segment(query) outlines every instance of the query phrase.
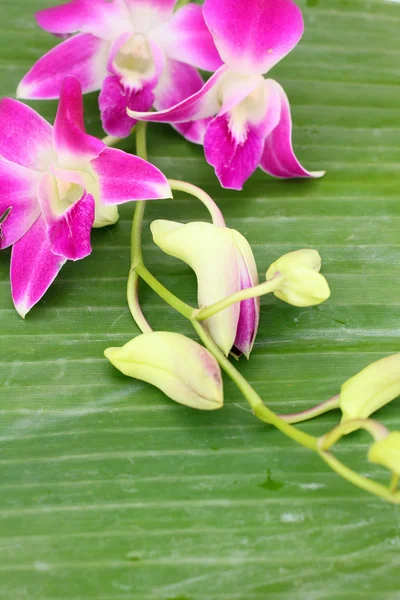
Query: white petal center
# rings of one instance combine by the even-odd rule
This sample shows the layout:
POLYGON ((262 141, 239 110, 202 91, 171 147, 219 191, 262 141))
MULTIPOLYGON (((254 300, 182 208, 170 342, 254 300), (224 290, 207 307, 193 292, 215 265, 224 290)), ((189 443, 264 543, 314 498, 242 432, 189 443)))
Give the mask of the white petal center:
POLYGON ((114 69, 121 75, 125 84, 135 89, 141 89, 143 80, 151 79, 155 74, 155 63, 149 42, 143 34, 135 34, 121 46, 117 54, 114 59, 113 64, 114 69))

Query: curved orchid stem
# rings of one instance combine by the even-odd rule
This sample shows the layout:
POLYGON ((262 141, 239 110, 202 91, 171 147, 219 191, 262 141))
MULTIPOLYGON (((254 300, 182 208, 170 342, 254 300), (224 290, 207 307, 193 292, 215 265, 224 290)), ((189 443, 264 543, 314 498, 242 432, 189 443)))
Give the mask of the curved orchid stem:
MULTIPOLYGON (((143 333, 152 332, 153 330, 143 314, 139 300, 139 283, 140 277, 135 268, 143 262, 142 249, 142 231, 144 214, 146 205, 145 201, 138 201, 136 204, 131 233, 131 265, 127 285, 127 299, 129 308, 132 316, 136 324, 143 333)), ((143 122, 139 122, 135 128, 136 136, 137 155, 147 161, 146 128, 147 124, 143 122)))
POLYGON ((284 420, 289 423, 293 424, 303 422, 309 420, 333 410, 340 408, 339 400, 341 395, 337 395, 311 408, 301 412, 289 414, 280 414, 279 416, 284 420))
POLYGON ((349 434, 359 429, 363 429, 369 433, 375 442, 383 441, 389 434, 389 432, 385 426, 378 422, 372 419, 354 419, 352 420, 344 421, 328 433, 321 437, 318 445, 321 450, 326 451, 330 449, 335 444, 344 436, 349 434))
POLYGON ((283 278, 281 275, 277 275, 270 280, 256 286, 244 289, 236 293, 231 295, 216 303, 199 310, 196 314, 196 320, 201 322, 213 316, 219 312, 238 302, 272 293, 278 289, 283 278))
POLYGON ((115 146, 122 138, 115 137, 110 135, 106 135, 102 140, 102 142, 108 146, 108 147, 115 146))
POLYGON ((354 471, 342 463, 334 456, 329 452, 318 450, 318 453, 323 460, 332 468, 332 470, 351 483, 364 490, 395 504, 400 504, 400 492, 393 492, 392 489, 385 486, 377 482, 367 478, 354 471))
POLYGON ((215 202, 205 191, 198 187, 187 182, 171 179, 168 180, 168 181, 173 191, 179 191, 184 192, 193 196, 200 200, 208 210, 211 216, 213 224, 220 227, 224 227, 226 226, 224 218, 219 208, 215 202))
POLYGON ((273 425, 293 440, 310 449, 317 450, 317 438, 297 429, 283 420, 265 405, 262 399, 249 383, 225 356, 212 339, 202 324, 195 318, 191 321, 194 328, 208 350, 214 355, 221 367, 230 377, 241 391, 251 407, 255 416, 264 422, 273 425))

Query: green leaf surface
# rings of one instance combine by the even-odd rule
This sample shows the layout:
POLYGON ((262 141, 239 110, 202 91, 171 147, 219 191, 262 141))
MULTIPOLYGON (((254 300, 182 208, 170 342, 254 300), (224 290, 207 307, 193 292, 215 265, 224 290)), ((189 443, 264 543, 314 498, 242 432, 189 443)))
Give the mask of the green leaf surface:
MULTIPOLYGON (((137 333, 126 306, 125 288, 129 259, 129 236, 133 205, 123 207, 118 225, 93 232, 93 254, 85 261, 67 264, 42 302, 22 321, 13 309, 9 287, 9 251, 0 253, 0 599, 11 600, 399 600, 400 596, 400 510, 360 491, 338 478, 314 455, 253 418, 239 392, 226 380, 224 410, 206 415, 174 404, 151 386, 122 377, 103 357, 104 347, 125 343, 137 333)), ((286 88, 293 107, 295 148, 307 169, 328 169, 321 181, 277 181, 258 171, 240 193, 221 190, 199 147, 186 143, 167 125, 150 126, 149 156, 169 177, 182 178, 204 187, 218 201, 230 226, 238 229, 252 243, 261 275, 280 254, 303 247, 318 248, 332 291, 331 300, 319 307, 298 310, 269 297, 262 302, 261 326, 251 361, 238 366, 274 410, 284 412, 302 410, 337 393, 342 382, 374 360, 399 350, 400 322, 400 171, 400 65, 400 5, 376 0, 309 0, 302 2, 307 30, 298 48, 272 73, 286 88)), ((49 0, 4 0, 0 5, 0 94, 13 96, 18 82, 30 65, 54 44, 54 39, 34 25, 33 12, 53 3, 49 0)), ((186 220, 206 218, 203 207, 179 193, 173 201, 151 202, 146 216, 145 257, 149 268, 186 300, 195 303, 195 280, 186 265, 163 255, 150 241, 147 224, 155 218, 186 220)), ((355 434, 338 446, 338 456, 364 474, 387 480, 387 474, 365 460, 369 441, 366 434, 355 434)), ((155 327, 192 334, 190 326, 143 286, 142 296, 145 312, 155 327)), ((322 433, 338 422, 340 414, 334 413, 302 426, 312 434, 322 433)), ((101 135, 95 94, 86 99, 88 130, 101 135)), ((378 413, 384 423, 394 429, 400 426, 398 403, 378 413)), ((32 103, 48 120, 54 117, 56 103, 32 103)), ((134 151, 133 139, 120 146, 134 151)))

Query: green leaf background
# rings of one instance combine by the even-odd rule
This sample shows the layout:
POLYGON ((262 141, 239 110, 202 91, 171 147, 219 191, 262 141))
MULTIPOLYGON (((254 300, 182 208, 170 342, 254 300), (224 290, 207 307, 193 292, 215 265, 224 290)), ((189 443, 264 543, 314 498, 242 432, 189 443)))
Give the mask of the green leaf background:
MULTIPOLYGON (((43 301, 22 321, 13 310, 8 281, 9 251, 0 253, 0 599, 8 600, 313 600, 400 599, 400 510, 352 487, 332 473, 317 457, 253 418, 239 392, 227 381, 225 387, 226 407, 217 413, 203 414, 174 404, 152 387, 123 377, 102 356, 105 346, 123 344, 137 333, 125 303, 125 284, 129 261, 129 234, 133 205, 123 206, 117 226, 93 233, 93 256, 77 264, 68 263, 43 301)), ((317 308, 297 309, 270 298, 263 300, 260 332, 250 362, 240 361, 240 368, 274 411, 289 412, 303 409, 338 392, 342 382, 372 361, 399 350, 400 100, 400 5, 376 0, 310 0, 300 3, 305 13, 306 33, 298 48, 273 72, 291 98, 295 126, 294 139, 297 152, 307 168, 328 170, 323 181, 276 181, 258 171, 241 193, 221 190, 199 147, 186 143, 168 125, 150 126, 149 157, 170 177, 183 178, 204 187, 218 201, 230 225, 243 232, 253 246, 261 275, 280 254, 305 246, 319 249, 333 298, 317 308)), ((13 96, 19 79, 55 40, 35 26, 33 12, 53 3, 49 0, 2 0, 0 7, 0 94, 13 96)), ((187 301, 195 302, 195 280, 188 267, 161 254, 146 232, 144 252, 148 267, 187 301)), ((194 200, 177 194, 175 200, 149 203, 145 229, 153 218, 184 220, 207 218, 203 208, 194 200)), ((189 324, 177 316, 144 286, 141 294, 147 316, 156 328, 177 330, 192 335, 189 324)), ((339 457, 363 473, 386 480, 388 476, 365 460, 369 437, 357 433, 338 446, 339 457)), ((95 95, 86 98, 88 130, 101 136, 95 95)), ((334 412, 302 427, 312 434, 325 432, 339 420, 334 412)), ((378 415, 391 429, 400 427, 396 402, 378 415)), ((55 103, 33 103, 46 118, 54 118, 55 103)), ((121 147, 134 151, 134 140, 127 140, 121 147)))

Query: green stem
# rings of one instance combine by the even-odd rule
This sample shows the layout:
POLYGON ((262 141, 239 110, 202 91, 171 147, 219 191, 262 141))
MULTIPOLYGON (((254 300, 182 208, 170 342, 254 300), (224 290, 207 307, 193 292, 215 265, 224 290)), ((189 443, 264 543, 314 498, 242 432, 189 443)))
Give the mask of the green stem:
POLYGON ((108 147, 115 146, 122 138, 115 137, 110 135, 106 135, 102 140, 102 142, 108 146, 108 147))
POLYGON ((329 399, 312 408, 298 413, 286 414, 280 414, 279 417, 289 423, 293 424, 303 422, 314 418, 335 409, 340 408, 340 395, 337 395, 329 399))
POLYGON ((224 355, 212 339, 202 324, 193 319, 191 323, 206 347, 214 356, 222 368, 234 382, 240 390, 248 402, 252 409, 255 416, 264 422, 273 425, 292 439, 304 446, 313 450, 317 450, 317 438, 316 438, 297 429, 280 418, 264 404, 261 398, 258 394, 248 382, 237 370, 234 366, 224 355))
POLYGON ((140 278, 137 272, 133 269, 130 269, 127 285, 127 297, 129 309, 134 320, 137 326, 138 326, 142 333, 148 333, 154 331, 150 325, 144 315, 141 308, 139 301, 139 282, 140 278))
POLYGON ((195 309, 182 301, 158 281, 148 270, 142 262, 134 267, 138 275, 168 304, 187 319, 192 320, 194 315, 195 309))
POLYGON ((384 499, 392 503, 400 504, 400 492, 393 491, 380 483, 370 480, 354 471, 343 464, 334 456, 328 452, 322 450, 317 452, 323 460, 338 474, 351 483, 368 492, 384 499))
POLYGON ((327 451, 344 436, 349 434, 359 429, 363 429, 370 433, 376 443, 386 438, 389 434, 389 432, 383 424, 371 419, 353 419, 351 420, 345 421, 340 424, 331 431, 320 438, 319 444, 319 448, 324 451, 327 451))
MULTIPOLYGON (((136 204, 131 233, 131 265, 127 285, 127 299, 129 308, 134 321, 143 333, 152 331, 151 327, 144 316, 140 306, 139 297, 139 276, 136 270, 137 265, 143 263, 142 248, 142 231, 144 214, 146 205, 145 201, 138 201, 136 204)), ((135 128, 136 136, 136 152, 139 157, 147 160, 146 129, 147 123, 143 122, 139 122, 135 128)))
POLYGON ((196 314, 196 319, 201 322, 213 316, 219 312, 238 302, 248 299, 262 296, 275 291, 278 289, 283 277, 281 276, 277 276, 272 279, 256 286, 244 289, 223 299, 216 303, 199 310, 196 314))
POLYGON ((202 189, 194 185, 187 182, 171 179, 168 180, 172 190, 184 192, 194 196, 202 202, 208 210, 211 216, 213 224, 220 227, 224 227, 226 226, 224 218, 219 208, 212 198, 202 189))

